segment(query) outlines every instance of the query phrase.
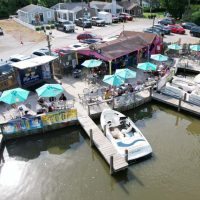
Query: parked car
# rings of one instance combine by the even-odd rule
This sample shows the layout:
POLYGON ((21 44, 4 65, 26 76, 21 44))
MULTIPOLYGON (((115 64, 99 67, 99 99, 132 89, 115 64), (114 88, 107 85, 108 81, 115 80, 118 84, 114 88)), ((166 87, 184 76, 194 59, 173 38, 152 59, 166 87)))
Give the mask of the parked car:
POLYGON ((156 28, 162 31, 163 31, 164 34, 167 35, 171 34, 171 29, 168 27, 161 24, 158 24, 154 25, 154 28, 156 28))
POLYGON ((181 26, 185 29, 191 30, 193 27, 198 26, 194 23, 190 22, 183 22, 185 23, 181 23, 181 26))
POLYGON ((119 21, 119 17, 115 15, 112 15, 112 23, 118 23, 119 21))
POLYGON ((154 26, 155 27, 152 27, 148 28, 159 32, 160 32, 160 35, 164 35, 166 33, 164 31, 159 28, 154 26))
POLYGON ((93 39, 102 40, 102 37, 97 35, 93 33, 87 32, 83 33, 82 33, 77 36, 77 40, 82 41, 88 39, 93 39))
POLYGON ((190 34, 195 37, 200 37, 200 26, 196 26, 194 27, 190 30, 190 34))
POLYGON ((87 28, 91 28, 92 26, 91 20, 83 18, 78 18, 80 19, 76 19, 75 22, 76 25, 82 27, 87 28))
POLYGON ((160 30, 151 28, 146 28, 148 29, 144 29, 144 32, 151 33, 161 36, 162 34, 162 32, 160 30))
POLYGON ((158 23, 163 25, 167 25, 165 26, 170 25, 171 25, 175 24, 175 20, 172 18, 164 18, 166 19, 159 20, 158 23))
POLYGON ((121 13, 120 12, 119 17, 123 17, 124 19, 124 20, 128 21, 132 21, 133 19, 133 18, 130 14, 126 13, 121 13))
POLYGON ((32 58, 30 57, 32 56, 28 56, 19 54, 15 54, 15 55, 10 56, 9 61, 14 62, 18 62, 32 58))
POLYGON ((74 24, 70 21, 65 20, 61 19, 58 19, 60 20, 56 23, 55 27, 56 25, 57 30, 60 30, 66 32, 74 32, 75 30, 75 24, 74 24))
POLYGON ((91 19, 92 23, 92 25, 97 26, 105 26, 105 21, 102 19, 98 17, 92 17, 92 21, 91 19))
POLYGON ((0 26, 0 35, 4 35, 3 30, 0 26))
MULTIPOLYGON (((48 48, 42 48, 37 50, 36 50, 32 52, 31 56, 34 57, 41 56, 50 55, 49 50, 48 48)), ((57 56, 57 54, 55 54, 52 50, 51 55, 53 56, 57 56)))
POLYGON ((171 30, 172 33, 183 34, 185 34, 185 29, 181 26, 177 24, 173 25, 170 25, 168 26, 171 30))
POLYGON ((98 43, 102 41, 103 40, 97 39, 87 39, 83 40, 80 40, 81 43, 89 44, 98 43))

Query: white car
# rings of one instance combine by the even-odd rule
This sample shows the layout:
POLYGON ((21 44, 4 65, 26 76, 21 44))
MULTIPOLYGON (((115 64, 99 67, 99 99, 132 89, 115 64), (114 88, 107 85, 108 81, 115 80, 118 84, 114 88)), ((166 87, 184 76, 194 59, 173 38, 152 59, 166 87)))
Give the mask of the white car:
MULTIPOLYGON (((37 50, 36 50, 32 52, 31 56, 34 57, 41 56, 50 55, 49 50, 48 48, 42 48, 37 50)), ((58 56, 54 54, 56 53, 52 52, 51 53, 52 56, 58 56)))
POLYGON ((16 55, 10 56, 9 61, 13 62, 17 62, 29 59, 32 57, 30 56, 23 55, 19 54, 14 54, 16 55))

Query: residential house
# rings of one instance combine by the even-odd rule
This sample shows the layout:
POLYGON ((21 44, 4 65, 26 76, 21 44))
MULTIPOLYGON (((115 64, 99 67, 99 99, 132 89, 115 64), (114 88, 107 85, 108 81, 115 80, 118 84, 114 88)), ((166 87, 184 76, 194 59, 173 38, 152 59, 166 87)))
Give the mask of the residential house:
POLYGON ((47 23, 55 20, 54 15, 54 11, 51 9, 38 5, 31 4, 22 8, 17 11, 18 16, 18 20, 19 19, 24 22, 30 24, 35 24, 33 25, 42 24, 47 24, 47 23))
MULTIPOLYGON (((151 8, 149 7, 153 8, 157 8, 160 7, 160 4, 158 0, 142 0, 142 7, 145 8, 151 8)), ((138 0, 139 2, 137 3, 140 3, 140 0, 138 0)))
POLYGON ((118 2, 118 4, 122 6, 124 8, 124 12, 128 13, 134 16, 142 16, 143 14, 143 10, 141 6, 136 2, 138 1, 131 0, 133 1, 129 0, 128 1, 126 0, 124 1, 118 2))
POLYGON ((118 3, 117 4, 115 0, 111 1, 113 2, 106 2, 98 1, 94 1, 90 2, 90 7, 96 9, 97 12, 103 11, 108 12, 114 14, 119 13, 124 11, 122 10, 124 10, 122 6, 121 7, 118 3))
POLYGON ((87 16, 90 17, 96 16, 96 10, 94 8, 90 8, 88 4, 84 2, 74 2, 70 3, 59 3, 50 8, 53 9, 55 13, 55 16, 56 20, 59 19, 65 19, 70 21, 74 21, 75 19, 87 16))

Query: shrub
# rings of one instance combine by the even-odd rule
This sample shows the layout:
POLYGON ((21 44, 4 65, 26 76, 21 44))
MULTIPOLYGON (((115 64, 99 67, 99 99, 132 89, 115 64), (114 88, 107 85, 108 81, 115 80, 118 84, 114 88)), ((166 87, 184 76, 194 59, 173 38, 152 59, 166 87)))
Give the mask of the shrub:
POLYGON ((55 29, 55 25, 53 24, 51 24, 50 27, 51 29, 55 29))
POLYGON ((41 26, 41 30, 44 30, 44 26, 41 26))
POLYGON ((46 28, 46 30, 50 30, 51 27, 48 25, 44 28, 46 28))
POLYGON ((41 29, 42 28, 38 26, 36 27, 35 28, 36 31, 40 31, 41 29))

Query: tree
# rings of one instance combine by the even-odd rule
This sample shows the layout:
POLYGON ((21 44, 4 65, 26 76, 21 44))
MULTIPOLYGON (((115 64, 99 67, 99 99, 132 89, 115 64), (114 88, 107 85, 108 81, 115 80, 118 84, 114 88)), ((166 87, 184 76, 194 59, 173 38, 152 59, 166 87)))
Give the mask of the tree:
POLYGON ((178 18, 182 18, 183 12, 184 14, 186 7, 187 9, 188 4, 188 0, 180 0, 182 1, 176 0, 160 0, 162 5, 165 7, 166 7, 167 10, 173 17, 178 18))

